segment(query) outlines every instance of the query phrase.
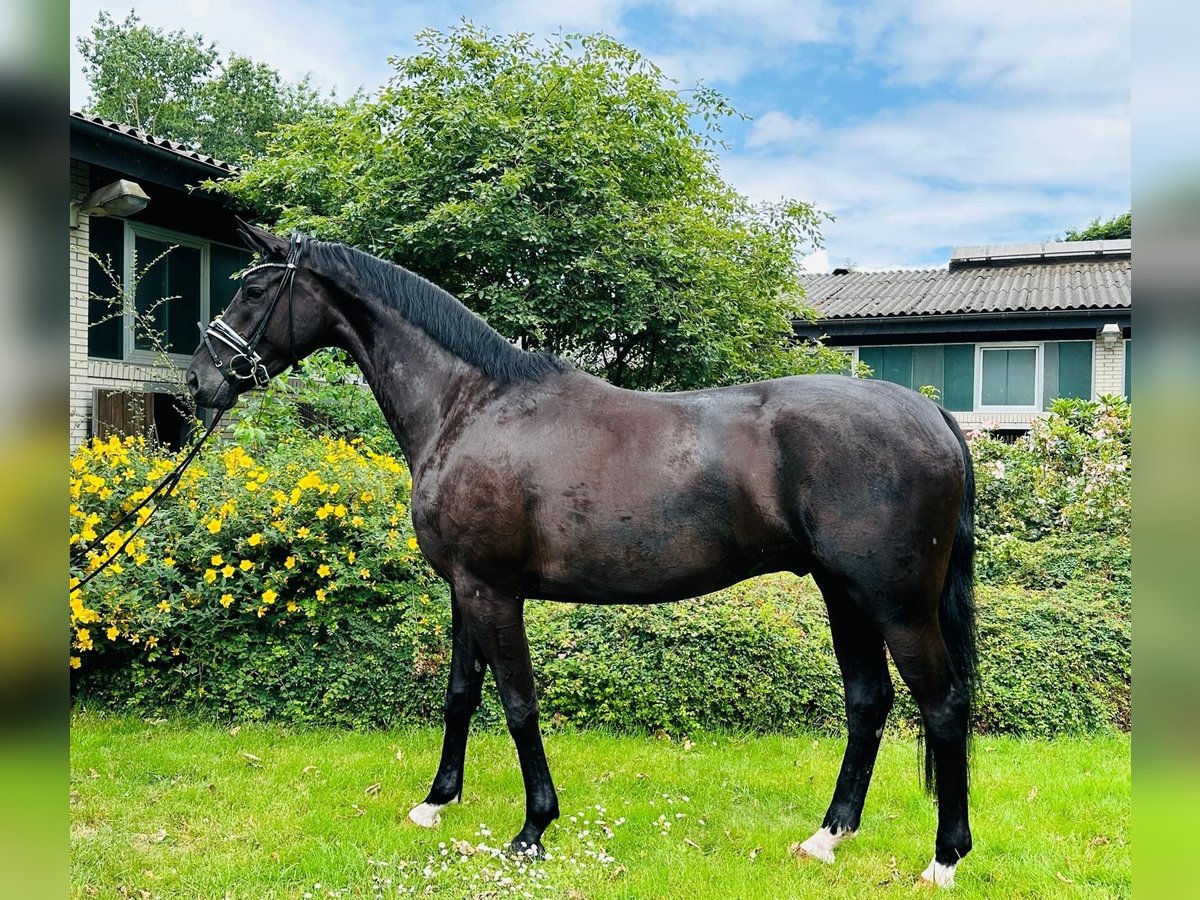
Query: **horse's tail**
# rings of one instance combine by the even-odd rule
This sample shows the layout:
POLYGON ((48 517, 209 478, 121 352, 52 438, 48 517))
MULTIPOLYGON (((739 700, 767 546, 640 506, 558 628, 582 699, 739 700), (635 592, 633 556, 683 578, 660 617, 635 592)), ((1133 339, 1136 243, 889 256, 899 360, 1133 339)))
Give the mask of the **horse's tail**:
MULTIPOLYGON (((968 705, 967 728, 971 728, 975 709, 978 658, 974 588, 974 561, 975 551, 974 528, 975 482, 971 453, 961 429, 951 414, 939 407, 940 412, 960 445, 964 464, 964 490, 948 567, 939 604, 939 623, 952 666, 966 695, 968 705)), ((925 750, 925 782, 928 790, 934 789, 934 774, 932 750, 927 744, 925 750)))

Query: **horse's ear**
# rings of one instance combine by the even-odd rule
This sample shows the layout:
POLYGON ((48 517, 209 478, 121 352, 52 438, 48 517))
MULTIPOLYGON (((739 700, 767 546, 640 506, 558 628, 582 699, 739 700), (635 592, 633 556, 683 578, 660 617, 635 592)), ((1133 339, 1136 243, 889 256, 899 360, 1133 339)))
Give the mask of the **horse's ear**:
POLYGON ((288 248, 288 242, 235 216, 240 236, 249 249, 257 252, 261 257, 285 256, 288 248))

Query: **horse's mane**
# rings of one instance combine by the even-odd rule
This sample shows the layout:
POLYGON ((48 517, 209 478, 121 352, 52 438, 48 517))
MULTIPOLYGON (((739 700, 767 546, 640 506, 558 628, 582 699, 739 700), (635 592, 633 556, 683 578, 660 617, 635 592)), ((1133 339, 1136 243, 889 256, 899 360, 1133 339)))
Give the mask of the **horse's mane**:
POLYGON ((570 364, 557 356, 541 352, 529 352, 515 346, 451 294, 422 277, 402 267, 343 244, 310 240, 304 250, 315 270, 329 272, 348 271, 357 281, 360 288, 387 306, 396 309, 409 322, 420 328, 445 349, 481 371, 494 380, 506 383, 534 380, 570 369, 570 364))

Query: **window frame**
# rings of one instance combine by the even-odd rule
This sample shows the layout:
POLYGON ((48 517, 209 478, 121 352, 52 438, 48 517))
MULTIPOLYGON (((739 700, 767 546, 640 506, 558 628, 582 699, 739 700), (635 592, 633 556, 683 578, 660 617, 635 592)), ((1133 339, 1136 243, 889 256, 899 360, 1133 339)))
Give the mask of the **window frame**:
POLYGON ((976 344, 975 361, 976 382, 974 388, 974 412, 981 413, 993 412, 998 413, 1043 413, 1041 401, 1044 390, 1044 365, 1045 357, 1044 342, 1027 341, 1021 342, 983 343, 976 344), (1035 350, 1033 401, 1033 405, 984 405, 982 401, 984 376, 983 359, 984 351, 1031 349, 1035 350))
MULTIPOLYGON (((170 229, 123 219, 123 258, 120 265, 120 271, 123 282, 122 291, 134 284, 134 261, 137 237, 140 237, 198 250, 200 254, 200 321, 211 320, 212 299, 211 294, 211 249, 214 245, 249 254, 248 250, 237 245, 199 237, 170 229)), ((105 357, 87 357, 97 361, 148 366, 162 365, 165 356, 155 351, 135 347, 136 301, 123 311, 122 319, 121 358, 116 360, 105 357)), ((167 352, 165 359, 178 368, 186 368, 192 357, 191 353, 167 352)))

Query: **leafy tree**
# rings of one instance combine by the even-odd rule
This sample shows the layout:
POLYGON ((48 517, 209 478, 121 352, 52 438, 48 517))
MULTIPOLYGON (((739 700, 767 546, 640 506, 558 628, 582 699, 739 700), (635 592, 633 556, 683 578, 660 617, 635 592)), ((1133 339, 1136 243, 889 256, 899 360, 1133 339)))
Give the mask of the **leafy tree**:
POLYGON ((170 137, 187 133, 195 128, 195 111, 199 105, 201 84, 210 77, 218 56, 215 45, 205 42, 201 35, 177 31, 167 34, 140 24, 137 15, 130 11, 123 23, 116 23, 107 12, 101 11, 88 36, 80 37, 76 43, 85 61, 85 72, 92 92, 87 109, 97 115, 133 125, 153 134, 170 137))
POLYGON ((333 101, 321 98, 306 79, 290 85, 271 67, 231 52, 222 62, 215 46, 198 33, 188 34, 181 30, 168 33, 147 26, 131 11, 120 24, 102 10, 89 34, 77 40, 91 91, 87 109, 94 114, 139 127, 145 132, 179 141, 226 160, 241 161, 264 152, 267 134, 283 123, 295 122, 307 114, 327 111, 333 101))
POLYGON ((391 60, 397 73, 375 101, 358 98, 323 121, 306 120, 281 129, 253 167, 219 185, 286 229, 294 227, 358 246, 413 269, 453 292, 503 333, 531 347, 557 352, 620 386, 686 388, 846 366, 844 354, 793 340, 792 319, 802 314, 795 259, 802 248, 819 242, 820 214, 807 204, 788 200, 756 207, 720 178, 715 153, 722 120, 734 113, 724 98, 706 86, 681 92, 646 58, 603 35, 560 37, 537 47, 526 34, 502 38, 467 23, 448 32, 423 31, 415 55, 391 60))
POLYGON ((1132 219, 1131 210, 1123 214, 1118 214, 1103 222, 1097 217, 1093 219, 1087 227, 1077 230, 1068 230, 1065 235, 1065 241, 1103 240, 1108 239, 1132 239, 1132 219))

